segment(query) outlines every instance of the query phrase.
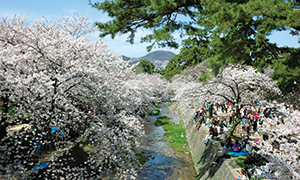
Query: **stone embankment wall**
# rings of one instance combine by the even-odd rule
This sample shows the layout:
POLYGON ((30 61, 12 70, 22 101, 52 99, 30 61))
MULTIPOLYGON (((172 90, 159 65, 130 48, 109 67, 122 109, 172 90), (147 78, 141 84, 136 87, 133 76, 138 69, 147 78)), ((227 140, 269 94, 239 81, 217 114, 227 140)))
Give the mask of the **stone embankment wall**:
MULTIPOLYGON (((208 179, 225 180, 234 180, 239 174, 235 171, 241 169, 234 159, 230 158, 226 159, 222 158, 217 165, 212 164, 212 161, 216 160, 217 156, 221 154, 222 148, 219 141, 214 141, 208 145, 207 149, 204 143, 206 136, 209 132, 209 128, 206 126, 201 127, 198 131, 195 127, 195 123, 193 121, 194 113, 193 109, 188 112, 180 115, 181 119, 183 119, 185 125, 186 131, 186 135, 191 155, 193 160, 194 166, 200 180, 208 179)), ((175 106, 170 109, 174 110, 176 108, 175 106)))

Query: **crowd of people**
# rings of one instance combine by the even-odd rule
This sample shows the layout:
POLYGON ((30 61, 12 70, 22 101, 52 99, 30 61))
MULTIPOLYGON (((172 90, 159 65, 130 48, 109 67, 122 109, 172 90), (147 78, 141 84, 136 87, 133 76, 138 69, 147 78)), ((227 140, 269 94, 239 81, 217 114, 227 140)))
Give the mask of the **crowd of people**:
MULTIPOLYGON (((3 147, 7 147, 6 146, 10 148, 10 152, 7 152, 5 148, 0 149, 0 154, 7 153, 9 158, 0 157, 0 164, 8 164, 12 161, 21 161, 25 156, 27 161, 26 168, 32 170, 41 164, 46 164, 40 161, 45 159, 44 158, 46 154, 51 154, 54 150, 65 147, 67 142, 75 142, 79 135, 84 133, 85 129, 92 123, 96 123, 97 125, 101 126, 102 120, 98 120, 93 116, 93 112, 84 109, 82 113, 75 115, 74 114, 67 117, 64 126, 58 126, 57 121, 53 120, 51 121, 41 120, 38 118, 32 120, 30 124, 22 127, 11 132, 10 136, 2 140, 0 144, 3 147), (9 144, 20 144, 21 148, 19 150, 19 146, 14 146, 10 147, 9 144)), ((19 163, 14 163, 15 169, 19 163)), ((64 117, 57 116, 57 118, 63 119, 64 117)), ((65 109, 60 108, 61 112, 65 109)))
MULTIPOLYGON (((281 113, 277 111, 276 107, 270 107, 264 104, 259 104, 259 102, 255 102, 255 106, 244 106, 240 111, 241 117, 242 119, 235 131, 241 131, 246 133, 241 137, 235 136, 235 140, 230 136, 226 138, 226 134, 231 127, 238 119, 238 114, 232 104, 228 102, 224 102, 220 103, 215 103, 212 110, 213 114, 213 117, 207 119, 208 115, 209 105, 205 104, 196 111, 194 119, 195 125, 198 131, 202 126, 209 126, 209 134, 207 134, 206 139, 204 143, 206 147, 210 141, 221 140, 225 140, 225 143, 222 143, 223 147, 222 153, 211 163, 218 164, 221 158, 226 158, 231 156, 229 152, 242 153, 247 157, 243 164, 244 165, 242 170, 237 173, 243 176, 239 179, 250 179, 251 177, 246 165, 259 166, 265 165, 268 161, 256 152, 260 149, 256 145, 260 139, 267 140, 270 138, 268 132, 261 132, 258 135, 257 132, 258 128, 263 125, 264 119, 271 118, 276 125, 285 124, 281 113), (254 135, 254 133, 260 137, 250 138, 250 135, 254 135)), ((278 148, 279 144, 273 141, 273 149, 278 148)))

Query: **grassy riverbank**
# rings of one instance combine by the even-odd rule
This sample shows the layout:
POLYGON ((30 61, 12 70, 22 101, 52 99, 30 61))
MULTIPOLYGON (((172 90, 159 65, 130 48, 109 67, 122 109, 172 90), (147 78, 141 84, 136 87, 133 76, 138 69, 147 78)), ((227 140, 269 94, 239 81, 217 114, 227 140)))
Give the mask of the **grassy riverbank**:
POLYGON ((155 115, 154 116, 162 114, 161 113, 161 111, 159 107, 154 107, 154 110, 153 111, 149 111, 148 113, 148 117, 149 116, 155 115))
POLYGON ((186 142, 186 134, 185 129, 182 121, 180 124, 176 124, 170 121, 171 118, 166 116, 162 116, 156 119, 158 120, 153 124, 156 126, 160 126, 164 128, 165 132, 163 140, 168 141, 169 141, 169 145, 179 152, 187 152, 186 148, 185 150, 186 142))
POLYGON ((165 103, 164 105, 168 106, 166 107, 171 107, 173 104, 171 101, 170 103, 165 103))

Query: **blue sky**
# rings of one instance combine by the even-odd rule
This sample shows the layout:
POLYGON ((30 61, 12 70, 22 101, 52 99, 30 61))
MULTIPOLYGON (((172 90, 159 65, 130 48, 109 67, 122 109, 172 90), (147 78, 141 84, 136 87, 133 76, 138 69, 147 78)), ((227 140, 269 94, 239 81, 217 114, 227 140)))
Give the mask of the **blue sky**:
MULTIPOLYGON (((44 15, 48 19, 52 19, 57 20, 61 15, 66 16, 70 16, 74 13, 81 15, 85 13, 90 17, 90 22, 99 21, 105 21, 109 20, 108 16, 104 14, 100 11, 91 7, 88 0, 0 0, 0 16, 3 17, 7 16, 12 18, 15 13, 22 16, 27 15, 27 19, 29 23, 35 20, 40 21, 44 15)), ((141 30, 137 32, 135 42, 133 45, 129 43, 125 42, 127 37, 126 35, 118 36, 114 38, 116 39, 111 39, 109 35, 102 39, 109 45, 108 49, 118 55, 124 55, 130 57, 139 57, 143 56, 147 54, 146 46, 150 44, 143 43, 139 43, 141 37, 149 33, 150 32, 145 30, 141 30)), ((287 32, 275 32, 269 37, 272 42, 276 42, 280 47, 285 45, 295 47, 300 47, 300 43, 298 43, 298 37, 293 37, 287 32)), ((160 50, 167 50, 171 51, 175 53, 179 53, 179 49, 176 50, 167 48, 161 49, 156 48, 151 51, 160 50)), ((93 38, 98 38, 99 33, 96 33, 91 36, 93 38)), ((178 43, 180 40, 178 37, 178 43)), ((91 2, 95 2, 94 0, 91 2)))

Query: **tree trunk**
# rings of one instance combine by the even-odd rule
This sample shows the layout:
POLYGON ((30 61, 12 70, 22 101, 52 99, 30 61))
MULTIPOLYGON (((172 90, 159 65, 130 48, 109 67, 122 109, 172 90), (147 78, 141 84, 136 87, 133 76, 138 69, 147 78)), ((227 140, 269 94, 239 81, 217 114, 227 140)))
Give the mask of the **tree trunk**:
POLYGON ((210 104, 209 109, 209 117, 212 118, 213 116, 213 104, 210 104))
POLYGON ((0 139, 1 139, 6 136, 7 132, 6 129, 7 125, 7 121, 9 106, 8 108, 9 99, 5 97, 1 97, 2 103, 3 103, 2 108, 2 115, 0 125, 0 139))
POLYGON ((0 125, 0 140, 2 140, 2 138, 6 136, 7 132, 6 129, 6 125, 0 125))
POLYGON ((226 137, 233 136, 233 133, 238 124, 242 121, 241 117, 240 108, 239 109, 238 105, 236 105, 236 112, 237 118, 236 122, 232 125, 231 129, 226 133, 226 137))
POLYGON ((230 130, 226 133, 226 137, 233 136, 233 133, 238 124, 243 120, 241 119, 237 119, 237 120, 232 126, 230 130))

